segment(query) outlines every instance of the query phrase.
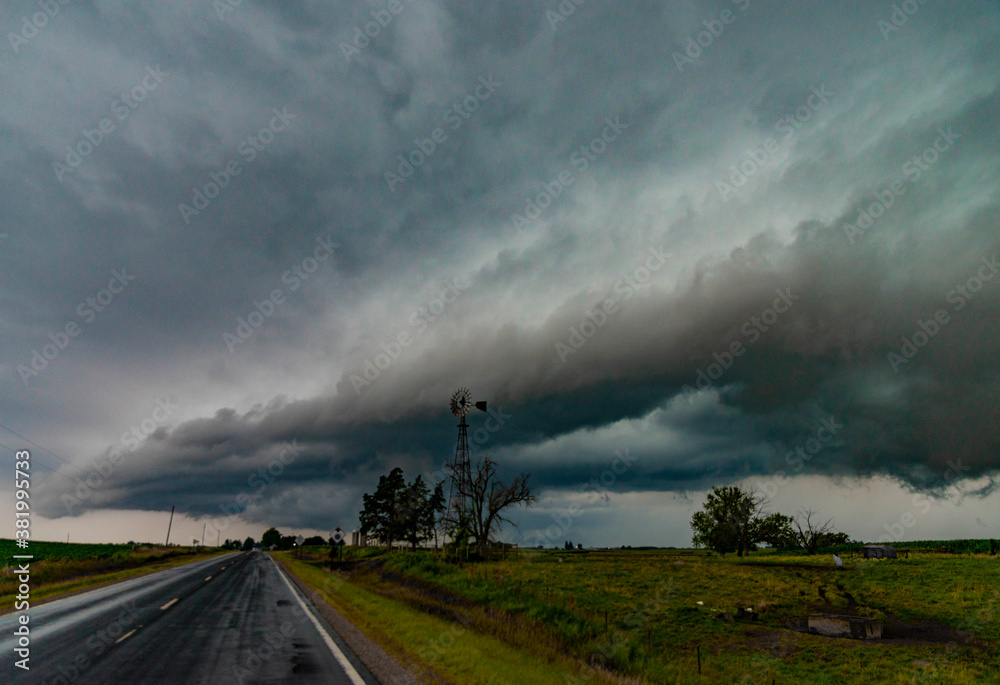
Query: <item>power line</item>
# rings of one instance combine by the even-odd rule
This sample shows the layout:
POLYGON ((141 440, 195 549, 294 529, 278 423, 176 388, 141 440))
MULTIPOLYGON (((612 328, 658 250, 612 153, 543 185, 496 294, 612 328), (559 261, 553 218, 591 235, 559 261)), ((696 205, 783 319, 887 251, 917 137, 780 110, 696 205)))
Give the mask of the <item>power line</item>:
POLYGON ((0 428, 4 429, 48 454, 62 462, 79 470, 82 472, 86 473, 86 471, 80 467, 48 450, 40 445, 3 424, 0 424, 0 428))
MULTIPOLYGON (((0 424, 0 428, 4 429, 62 462, 82 472, 88 477, 93 471, 88 471, 59 456, 47 449, 3 424, 0 424)), ((85 481, 72 478, 58 469, 53 469, 52 467, 39 462, 38 466, 48 469, 54 474, 64 478, 76 485, 87 485, 85 481)), ((134 506, 122 499, 108 492, 102 492, 102 496, 109 498, 119 503, 128 508, 134 508, 134 506)), ((16 453, 17 450, 1 442, 0 445, 16 453)), ((90 489, 97 491, 94 487, 90 489)))

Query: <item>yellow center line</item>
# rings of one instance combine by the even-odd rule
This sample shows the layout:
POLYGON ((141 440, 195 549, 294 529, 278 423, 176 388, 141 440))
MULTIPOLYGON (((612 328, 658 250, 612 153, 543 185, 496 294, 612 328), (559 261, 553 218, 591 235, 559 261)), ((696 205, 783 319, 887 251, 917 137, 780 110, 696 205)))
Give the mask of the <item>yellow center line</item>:
POLYGON ((164 605, 160 607, 161 610, 165 610, 167 609, 179 600, 179 598, 174 598, 164 605))
POLYGON ((121 637, 117 640, 116 640, 114 644, 117 644, 121 642, 136 632, 135 628, 121 637))
POLYGON ((212 577, 213 576, 209 576, 205 578, 205 581, 209 581, 212 577))

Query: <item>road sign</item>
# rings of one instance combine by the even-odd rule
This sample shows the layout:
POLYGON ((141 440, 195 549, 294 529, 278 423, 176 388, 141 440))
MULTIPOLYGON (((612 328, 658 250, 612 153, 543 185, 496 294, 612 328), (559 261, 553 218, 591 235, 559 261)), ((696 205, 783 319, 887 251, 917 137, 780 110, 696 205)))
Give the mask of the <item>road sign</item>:
POLYGON ((331 534, 331 538, 336 545, 340 544, 345 540, 346 536, 346 532, 338 526, 334 530, 331 534))
POLYGON ((302 546, 305 540, 305 539, 302 535, 298 535, 296 539, 296 543, 298 546, 302 546))

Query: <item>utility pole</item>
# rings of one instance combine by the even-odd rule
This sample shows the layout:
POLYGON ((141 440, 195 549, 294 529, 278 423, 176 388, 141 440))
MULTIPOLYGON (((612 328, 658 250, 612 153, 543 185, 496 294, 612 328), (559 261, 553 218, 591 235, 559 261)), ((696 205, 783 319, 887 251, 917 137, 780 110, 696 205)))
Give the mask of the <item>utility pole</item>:
POLYGON ((165 546, 168 546, 169 542, 169 536, 172 525, 172 520, 174 513, 174 506, 172 505, 171 513, 170 517, 170 521, 168 525, 167 538, 166 536, 165 546))

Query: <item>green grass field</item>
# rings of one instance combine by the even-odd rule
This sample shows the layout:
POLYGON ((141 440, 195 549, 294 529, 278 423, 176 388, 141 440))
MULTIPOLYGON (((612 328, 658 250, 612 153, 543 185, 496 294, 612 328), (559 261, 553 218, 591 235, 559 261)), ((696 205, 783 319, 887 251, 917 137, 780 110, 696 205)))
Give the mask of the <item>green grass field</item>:
POLYGON ((507 683, 530 683, 540 685, 562 685, 574 668, 569 658, 547 660, 491 635, 467 629, 463 623, 452 620, 447 613, 428 612, 425 607, 412 607, 393 598, 390 593, 382 594, 350 582, 339 582, 317 564, 299 561, 289 553, 273 553, 305 582, 319 592, 327 602, 425 682, 436 683, 445 682, 457 685, 503 685, 507 683))
POLYGON ((574 661, 566 682, 728 683, 1000 683, 1000 558, 979 554, 958 555, 912 550, 908 559, 869 561, 847 558, 845 571, 836 571, 831 555, 804 556, 759 551, 744 559, 709 555, 701 551, 522 551, 518 559, 455 566, 428 552, 383 554, 380 550, 347 550, 357 559, 351 569, 338 574, 351 586, 394 602, 398 607, 468 624, 473 634, 489 636, 545 663, 564 665, 567 654, 574 661), (802 632, 810 613, 844 613, 883 620, 886 639, 867 641, 824 637, 802 632), (724 611, 734 615, 738 608, 753 608, 758 620, 727 621, 716 617, 724 611), (586 664, 607 666, 607 671, 590 670, 586 664))

